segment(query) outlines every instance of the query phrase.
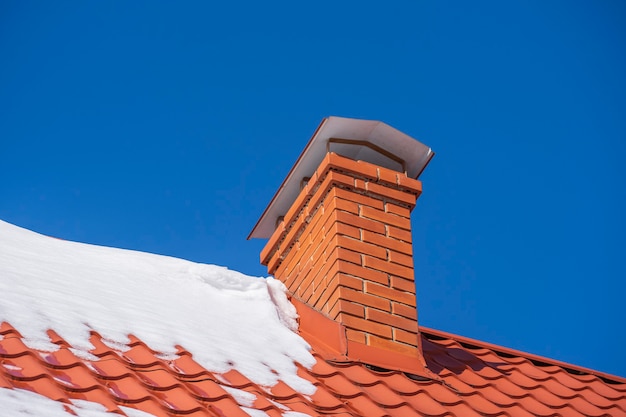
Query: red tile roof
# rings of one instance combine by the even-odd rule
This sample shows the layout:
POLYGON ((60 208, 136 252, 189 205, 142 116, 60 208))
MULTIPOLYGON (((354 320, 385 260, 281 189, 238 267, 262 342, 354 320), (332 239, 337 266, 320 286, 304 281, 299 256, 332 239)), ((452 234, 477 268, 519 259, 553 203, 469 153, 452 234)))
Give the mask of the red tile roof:
POLYGON ((611 416, 626 415, 626 379, 600 373, 429 329, 421 329, 421 340, 427 371, 420 375, 374 367, 353 360, 328 361, 313 348, 316 363, 310 370, 298 365, 298 375, 314 384, 318 388, 312 396, 300 394, 281 381, 273 387, 259 386, 235 370, 221 374, 213 373, 197 364, 189 352, 180 346, 177 359, 163 359, 138 339, 131 337, 130 349, 123 353, 107 346, 95 331, 91 335, 93 360, 76 356, 66 342, 51 332, 51 339, 61 348, 55 352, 41 352, 28 347, 22 342, 20 333, 6 322, 0 328, 0 387, 26 389, 67 404, 72 400, 87 400, 102 404, 110 411, 125 415, 119 406, 135 408, 159 416, 247 416, 246 409, 260 410, 271 416, 281 416, 289 410, 311 415, 356 416, 611 416))

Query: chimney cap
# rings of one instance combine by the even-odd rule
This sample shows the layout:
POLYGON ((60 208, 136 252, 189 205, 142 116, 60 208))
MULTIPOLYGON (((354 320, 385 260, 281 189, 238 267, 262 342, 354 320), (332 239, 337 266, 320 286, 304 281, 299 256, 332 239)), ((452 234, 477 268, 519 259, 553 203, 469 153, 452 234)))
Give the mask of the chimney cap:
POLYGON ((269 238, 275 230, 277 219, 285 214, 297 197, 300 190, 301 180, 312 175, 328 151, 331 151, 356 160, 361 160, 405 172, 409 177, 418 178, 434 155, 432 149, 398 130, 380 121, 366 120, 332 116, 323 119, 310 140, 247 238, 269 238))

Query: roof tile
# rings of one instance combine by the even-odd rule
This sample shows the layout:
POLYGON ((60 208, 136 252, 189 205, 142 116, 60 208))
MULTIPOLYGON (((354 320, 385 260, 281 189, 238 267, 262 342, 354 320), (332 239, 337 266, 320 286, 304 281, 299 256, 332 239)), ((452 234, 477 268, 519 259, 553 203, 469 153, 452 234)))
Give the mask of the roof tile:
POLYGON ((55 381, 63 385, 67 389, 73 391, 85 391, 100 387, 101 385, 82 364, 81 364, 74 367, 62 370, 51 370, 47 372, 53 377, 55 381))
POLYGON ((341 373, 336 374, 325 378, 320 378, 320 381, 330 390, 335 393, 339 396, 343 398, 351 398, 362 393, 361 387, 356 386, 353 382, 349 380, 341 373))
POLYGON ((606 411, 592 404, 585 399, 580 396, 577 396, 567 401, 570 406, 586 416, 598 417, 606 415, 606 411))
POLYGON ((94 348, 86 355, 76 356, 66 342, 56 336, 55 342, 63 347, 55 352, 40 352, 27 347, 20 339, 19 332, 8 325, 2 323, 0 345, 0 387, 29 389, 59 401, 81 399, 101 403, 110 411, 123 414, 118 405, 130 406, 163 417, 181 415, 198 417, 233 416, 247 416, 248 402, 239 405, 229 390, 238 389, 254 395, 252 408, 277 417, 287 409, 311 415, 356 416, 474 416, 481 415, 504 416, 528 416, 582 415, 589 416, 626 415, 626 382, 617 377, 609 382, 591 374, 573 375, 565 368, 556 364, 535 362, 508 352, 503 356, 491 349, 457 342, 452 336, 444 338, 437 334, 430 340, 428 331, 422 331, 425 359, 432 375, 409 375, 399 371, 388 371, 353 361, 334 362, 325 360, 314 352, 316 363, 309 371, 298 364, 298 375, 318 387, 313 395, 307 396, 299 393, 282 381, 271 387, 259 387, 235 369, 222 373, 210 372, 196 363, 190 353, 180 348, 179 357, 170 361, 163 360, 138 339, 131 337, 127 348, 104 342, 95 332, 91 338, 94 348))
POLYGON ((554 408, 548 406, 540 402, 531 396, 527 396, 517 402, 527 410, 536 416, 553 416, 556 412, 554 408))
POLYGON ((494 387, 490 385, 481 389, 481 394, 489 401, 499 407, 510 407, 517 403, 517 399, 511 397, 505 394, 494 387))
POLYGON ((383 383, 379 383, 366 388, 364 391, 369 397, 383 408, 396 408, 398 407, 407 401, 405 396, 404 398, 400 396, 383 383))
POLYGON ((414 395, 407 398, 408 402, 414 409, 423 414, 427 415, 438 416, 442 416, 447 413, 447 409, 430 396, 427 391, 421 391, 414 395))
POLYGON ((343 406, 343 402, 338 399, 338 395, 335 395, 330 391, 326 389, 322 386, 318 385, 315 393, 311 397, 312 401, 321 409, 327 410, 331 410, 339 408, 343 406))

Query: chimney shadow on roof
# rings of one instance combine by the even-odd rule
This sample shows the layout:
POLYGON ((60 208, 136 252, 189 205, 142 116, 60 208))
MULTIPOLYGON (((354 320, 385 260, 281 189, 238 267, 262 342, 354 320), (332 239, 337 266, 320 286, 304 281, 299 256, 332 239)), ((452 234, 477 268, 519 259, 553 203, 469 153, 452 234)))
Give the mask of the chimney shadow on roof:
POLYGON ((435 374, 439 375, 447 370, 457 375, 461 374, 469 368, 475 372, 484 372, 485 368, 490 368, 501 374, 507 374, 511 372, 512 364, 505 361, 500 362, 486 361, 482 359, 472 351, 471 347, 467 347, 457 342, 450 339, 440 339, 431 335, 426 336, 422 334, 421 340, 424 358, 428 369, 435 374), (437 339, 444 340, 450 347, 442 343, 437 343, 437 339))

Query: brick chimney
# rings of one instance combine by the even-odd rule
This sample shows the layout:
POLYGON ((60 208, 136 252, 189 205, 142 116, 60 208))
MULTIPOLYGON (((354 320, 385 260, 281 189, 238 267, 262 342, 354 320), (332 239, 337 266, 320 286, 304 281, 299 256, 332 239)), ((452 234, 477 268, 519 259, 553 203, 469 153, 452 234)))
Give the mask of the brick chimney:
POLYGON ((422 189, 421 182, 416 179, 434 155, 429 148, 384 123, 372 121, 331 117, 323 121, 249 236, 269 239, 261 254, 261 264, 268 266, 268 272, 283 282, 296 299, 341 325, 341 337, 345 337, 345 356, 373 357, 393 353, 409 359, 420 357, 412 248, 410 214, 422 189))

